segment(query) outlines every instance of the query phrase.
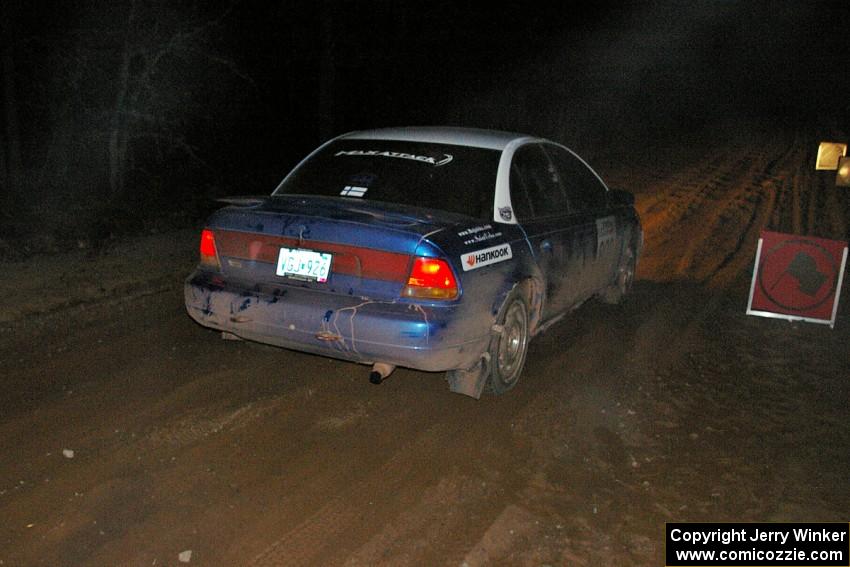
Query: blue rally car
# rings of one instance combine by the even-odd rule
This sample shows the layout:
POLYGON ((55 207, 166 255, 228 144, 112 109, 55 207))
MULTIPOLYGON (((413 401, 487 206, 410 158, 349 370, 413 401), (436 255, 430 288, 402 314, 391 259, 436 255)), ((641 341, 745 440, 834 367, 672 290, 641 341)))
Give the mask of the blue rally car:
POLYGON ((370 381, 378 383, 397 366, 447 373, 450 389, 478 398, 485 386, 498 395, 512 388, 521 375, 530 338, 593 295, 616 304, 630 289, 643 236, 631 193, 608 189, 598 175, 572 151, 549 140, 524 135, 472 129, 421 127, 354 132, 335 138, 317 149, 288 174, 270 197, 230 200, 230 205, 213 214, 201 234, 199 266, 184 284, 188 314, 201 325, 222 331, 225 338, 240 338, 371 365, 370 381))

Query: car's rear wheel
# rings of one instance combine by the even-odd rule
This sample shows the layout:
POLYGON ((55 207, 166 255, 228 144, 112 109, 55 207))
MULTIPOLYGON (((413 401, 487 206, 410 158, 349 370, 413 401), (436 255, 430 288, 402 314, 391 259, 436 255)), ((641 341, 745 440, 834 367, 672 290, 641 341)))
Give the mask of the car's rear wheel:
POLYGON ((520 376, 525 362, 530 338, 529 329, 529 308, 524 288, 518 287, 509 296, 497 322, 497 332, 491 340, 489 351, 491 368, 487 383, 488 389, 495 394, 501 394, 507 392, 515 386, 520 376))
POLYGON ((600 298, 606 303, 613 304, 620 304, 630 292, 633 284, 636 265, 636 255, 632 246, 628 246, 621 257, 617 272, 615 281, 600 294, 600 298))

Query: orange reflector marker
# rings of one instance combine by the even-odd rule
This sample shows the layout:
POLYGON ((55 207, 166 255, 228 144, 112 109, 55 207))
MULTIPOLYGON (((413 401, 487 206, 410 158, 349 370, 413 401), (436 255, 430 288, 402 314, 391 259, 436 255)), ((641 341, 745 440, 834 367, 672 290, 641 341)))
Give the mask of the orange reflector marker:
POLYGON ((220 264, 218 259, 214 235, 213 231, 208 229, 204 229, 201 234, 200 247, 200 263, 205 266, 212 267, 216 269, 220 269, 220 264))
POLYGON ((823 141, 819 145, 816 161, 816 170, 834 170, 838 169, 840 158, 846 156, 847 150, 847 144, 836 142, 827 142, 823 141))
POLYGON ((403 297, 426 299, 438 299, 445 300, 457 298, 458 293, 457 281, 454 274, 447 262, 443 259, 418 257, 414 261, 407 283, 402 292, 403 297))

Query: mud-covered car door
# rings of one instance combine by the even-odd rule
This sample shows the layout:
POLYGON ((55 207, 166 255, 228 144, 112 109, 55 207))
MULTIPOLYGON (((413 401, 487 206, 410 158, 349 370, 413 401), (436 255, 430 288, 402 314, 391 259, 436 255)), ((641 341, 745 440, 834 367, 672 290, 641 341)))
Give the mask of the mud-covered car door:
POLYGON ((584 294, 581 273, 594 236, 592 222, 573 214, 561 183, 559 174, 540 144, 532 143, 520 147, 514 155, 511 168, 510 185, 511 201, 519 223, 525 232, 546 283, 546 299, 544 319, 552 316, 580 300, 584 294))
POLYGON ((599 177, 591 170, 589 166, 574 154, 562 147, 552 144, 546 144, 545 149, 555 165, 557 169, 563 189, 574 213, 574 223, 585 227, 585 243, 588 247, 585 251, 584 264, 581 276, 581 285, 587 294, 594 294, 610 283, 616 268, 621 248, 621 239, 622 227, 618 227, 618 218, 608 209, 607 189, 599 177), (592 237, 588 239, 586 231, 592 231, 592 237))

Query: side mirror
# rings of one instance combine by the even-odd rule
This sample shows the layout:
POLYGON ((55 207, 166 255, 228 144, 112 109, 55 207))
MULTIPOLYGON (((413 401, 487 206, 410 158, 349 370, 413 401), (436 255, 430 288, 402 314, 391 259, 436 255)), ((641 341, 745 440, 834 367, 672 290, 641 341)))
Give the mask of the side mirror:
POLYGON ((628 191, 617 189, 609 189, 608 196, 608 201, 610 206, 634 206, 635 200, 634 195, 628 191))

